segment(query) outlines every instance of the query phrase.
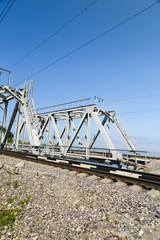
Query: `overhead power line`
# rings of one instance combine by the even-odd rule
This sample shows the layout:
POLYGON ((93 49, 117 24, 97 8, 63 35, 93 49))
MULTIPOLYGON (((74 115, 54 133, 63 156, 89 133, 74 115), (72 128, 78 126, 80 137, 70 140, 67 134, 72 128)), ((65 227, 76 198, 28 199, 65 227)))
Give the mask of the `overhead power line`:
POLYGON ((15 63, 8 68, 9 69, 13 68, 15 66, 21 62, 29 56, 43 45, 56 35, 70 24, 86 11, 99 0, 96 0, 94 1, 82 10, 76 15, 67 22, 52 34, 40 43, 34 48, 30 51, 24 56, 15 63))
POLYGON ((153 97, 159 97, 160 95, 160 94, 154 94, 150 95, 141 96, 133 97, 120 99, 108 100, 105 101, 108 102, 122 101, 124 101, 133 100, 146 98, 153 97))
POLYGON ((1 13, 0 16, 1 17, 5 11, 7 7, 11 0, 9 0, 1 13))
POLYGON ((65 55, 49 64, 46 66, 37 71, 29 76, 28 78, 32 77, 36 75, 47 68, 48 68, 53 65, 67 57, 83 48, 93 42, 105 35, 114 30, 122 25, 126 23, 132 19, 146 11, 154 6, 160 2, 157 2, 149 6, 137 13, 130 17, 113 27, 99 35, 95 37, 89 41, 77 48, 71 51, 65 55))
MULTIPOLYGON (((1 23, 9 11, 13 5, 15 1, 16 0, 13 0, 13 1, 5 13, 0 20, 0 24, 1 23)), ((6 6, 4 10, 3 10, 1 14, 3 14, 7 7, 10 1, 9 1, 6 6)))
POLYGON ((119 115, 128 115, 132 114, 145 113, 156 112, 160 112, 160 109, 150 109, 146 110, 142 110, 131 112, 125 112, 119 115))
MULTIPOLYGON (((155 4, 150 5, 142 10, 135 14, 123 21, 113 27, 112 27, 101 34, 97 36, 85 43, 79 47, 71 51, 63 56, 52 62, 46 66, 42 68, 34 73, 28 76, 27 78, 30 78, 34 76, 48 68, 62 60, 76 52, 93 42, 106 35, 112 31, 116 29, 129 21, 141 14, 150 9, 154 6, 158 4, 159 2, 160 1, 153 3, 155 4)), ((24 81, 25 80, 23 80, 19 82, 15 85, 13 86, 16 86, 20 83, 24 81)))

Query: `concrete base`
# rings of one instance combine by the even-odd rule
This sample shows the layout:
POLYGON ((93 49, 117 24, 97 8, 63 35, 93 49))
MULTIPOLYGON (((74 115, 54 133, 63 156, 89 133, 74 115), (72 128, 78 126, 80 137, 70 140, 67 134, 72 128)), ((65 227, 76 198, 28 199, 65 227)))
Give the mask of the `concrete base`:
POLYGON ((88 176, 89 175, 85 173, 81 173, 77 175, 78 177, 83 178, 88 176))
POLYGON ((101 178, 95 175, 92 175, 88 177, 89 180, 94 181, 95 180, 99 180, 101 178))
POLYGON ((103 179, 99 181, 102 183, 108 184, 114 182, 112 180, 107 178, 103 178, 103 179))
POLYGON ((160 195, 160 191, 153 189, 149 191, 148 194, 149 196, 154 197, 159 197, 160 195))
POLYGON ((126 187, 128 185, 124 182, 119 181, 114 184, 115 185, 121 187, 126 187))
POLYGON ((78 174, 78 172, 76 171, 71 171, 70 170, 69 175, 74 176, 78 174))
POLYGON ((143 188, 137 185, 134 185, 130 187, 131 190, 136 191, 138 192, 142 190, 143 188))

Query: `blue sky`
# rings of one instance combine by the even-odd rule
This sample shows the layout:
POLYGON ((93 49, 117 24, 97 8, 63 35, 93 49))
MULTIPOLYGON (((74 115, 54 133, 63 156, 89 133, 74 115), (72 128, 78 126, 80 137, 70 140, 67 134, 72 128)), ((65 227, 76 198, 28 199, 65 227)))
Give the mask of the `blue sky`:
MULTIPOLYGON (((119 105, 121 118, 137 142, 137 149, 160 152, 160 66, 160 3, 116 29, 54 65, 41 72, 33 77, 34 83, 34 101, 37 108, 73 101, 80 99, 97 96, 104 99, 106 107, 115 105, 119 105)), ((14 4, 9 12, 0 24, 0 67, 7 69, 82 10, 94 0, 56 0, 36 1, 30 0, 24 1, 16 0, 14 4)), ((47 65, 87 42, 98 35, 135 14, 156 1, 153 0, 99 0, 82 14, 78 18, 23 61, 11 69, 12 73, 11 86, 21 81, 47 65)), ((0 12, 1 12, 8 0, 0 0, 0 12)), ((5 80, 5 75, 1 75, 0 81, 5 80)), ((0 84, 5 84, 4 81, 0 84)))

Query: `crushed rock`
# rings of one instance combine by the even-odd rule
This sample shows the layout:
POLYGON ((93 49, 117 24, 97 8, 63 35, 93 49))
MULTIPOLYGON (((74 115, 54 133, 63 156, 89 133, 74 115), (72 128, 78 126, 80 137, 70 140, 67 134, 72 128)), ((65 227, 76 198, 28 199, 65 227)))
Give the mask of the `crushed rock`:
MULTIPOLYGON (((1 207, 4 207, 9 197, 17 196, 19 200, 23 199, 30 194, 31 199, 21 212, 19 218, 16 219, 14 227, 12 230, 5 228, 0 231, 0 239, 11 240, 9 239, 23 240, 27 239, 36 240, 55 240, 70 239, 74 240, 81 239, 101 240, 126 239, 159 239, 160 233, 160 196, 152 198, 146 191, 137 192, 128 187, 117 186, 111 183, 98 181, 92 181, 86 177, 81 178, 76 175, 71 175, 67 172, 63 171, 59 168, 24 161, 25 163, 21 169, 26 170, 26 174, 19 174, 9 173, 3 166, 0 170, 0 197, 1 207), (37 175, 30 173, 32 171, 44 173, 41 175, 37 175), (13 187, 14 181, 18 181, 18 188, 13 187), (10 184, 5 183, 10 182, 10 184)), ((0 156, 0 162, 5 165, 6 163, 10 166, 14 168, 21 160, 3 156, 0 156)))

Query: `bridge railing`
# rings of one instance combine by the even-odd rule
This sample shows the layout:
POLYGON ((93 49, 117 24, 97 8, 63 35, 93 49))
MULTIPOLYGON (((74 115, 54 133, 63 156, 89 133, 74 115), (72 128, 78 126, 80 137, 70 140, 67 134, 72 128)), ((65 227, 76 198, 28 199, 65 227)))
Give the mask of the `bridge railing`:
POLYGON ((51 112, 63 110, 71 108, 84 107, 92 104, 91 98, 87 98, 87 99, 78 100, 78 101, 69 102, 62 104, 54 105, 49 107, 41 108, 36 110, 37 112, 37 114, 39 114, 51 112))
POLYGON ((99 108, 104 109, 104 100, 98 97, 94 97, 94 99, 90 98, 88 98, 80 100, 69 102, 62 104, 55 105, 43 108, 36 109, 37 113, 37 114, 41 114, 51 112, 63 110, 68 109, 82 107, 88 106, 92 104, 93 106, 93 104, 99 108))

